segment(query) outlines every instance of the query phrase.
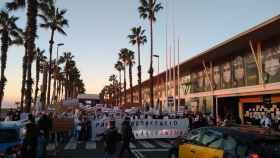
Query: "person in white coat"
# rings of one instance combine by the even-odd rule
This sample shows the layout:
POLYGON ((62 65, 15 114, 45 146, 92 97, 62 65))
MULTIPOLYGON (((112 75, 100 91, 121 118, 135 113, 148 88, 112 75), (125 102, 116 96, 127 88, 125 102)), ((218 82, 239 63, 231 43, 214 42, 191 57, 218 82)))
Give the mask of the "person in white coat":
POLYGON ((271 118, 269 113, 267 113, 261 120, 260 122, 261 126, 266 128, 270 128, 272 124, 271 118))

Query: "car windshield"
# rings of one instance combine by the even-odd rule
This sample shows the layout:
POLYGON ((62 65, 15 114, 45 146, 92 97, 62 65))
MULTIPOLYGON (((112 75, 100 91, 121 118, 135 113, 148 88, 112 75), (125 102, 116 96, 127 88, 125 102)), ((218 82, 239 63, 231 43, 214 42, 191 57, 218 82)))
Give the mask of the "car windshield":
POLYGON ((18 140, 18 134, 16 129, 0 129, 0 143, 12 142, 18 140))

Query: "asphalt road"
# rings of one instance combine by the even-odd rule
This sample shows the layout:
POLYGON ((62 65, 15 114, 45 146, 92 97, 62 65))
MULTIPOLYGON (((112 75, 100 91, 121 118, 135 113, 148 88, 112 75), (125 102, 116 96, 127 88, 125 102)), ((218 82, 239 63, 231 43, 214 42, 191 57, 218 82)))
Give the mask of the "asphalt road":
MULTIPOLYGON (((103 143, 101 142, 94 142, 90 141, 84 142, 78 142, 72 138, 67 143, 63 143, 57 146, 51 145, 48 146, 48 158, 103 158, 104 156, 104 152, 103 143)), ((130 146, 134 156, 134 158, 167 158, 168 156, 168 150, 171 146, 172 140, 139 140, 131 143, 130 146)), ((129 157, 127 152, 125 152, 124 156, 121 158, 127 158, 129 157)), ((117 146, 120 148, 121 144, 117 146)))

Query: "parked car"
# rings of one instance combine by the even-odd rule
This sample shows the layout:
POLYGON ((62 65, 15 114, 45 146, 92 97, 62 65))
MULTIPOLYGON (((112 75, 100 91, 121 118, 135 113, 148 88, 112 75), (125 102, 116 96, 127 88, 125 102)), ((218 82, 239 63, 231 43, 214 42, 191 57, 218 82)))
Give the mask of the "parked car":
POLYGON ((204 127, 192 130, 187 134, 183 136, 177 138, 174 144, 174 147, 170 149, 169 154, 169 158, 280 158, 280 134, 277 132, 270 129, 266 129, 253 127, 243 126, 237 126, 233 127, 204 127))
POLYGON ((21 149, 23 141, 24 133, 25 135, 25 130, 24 123, 16 121, 10 121, 6 122, 0 122, 0 158, 5 157, 11 157, 11 155, 18 157, 20 157, 21 153, 21 149))

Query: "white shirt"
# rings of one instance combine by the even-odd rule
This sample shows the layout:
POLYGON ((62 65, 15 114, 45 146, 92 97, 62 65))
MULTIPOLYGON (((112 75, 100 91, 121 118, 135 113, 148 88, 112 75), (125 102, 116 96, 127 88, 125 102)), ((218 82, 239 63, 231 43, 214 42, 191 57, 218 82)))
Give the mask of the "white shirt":
POLYGON ((271 120, 267 117, 266 116, 262 118, 260 124, 261 122, 261 125, 267 128, 271 127, 271 120))

